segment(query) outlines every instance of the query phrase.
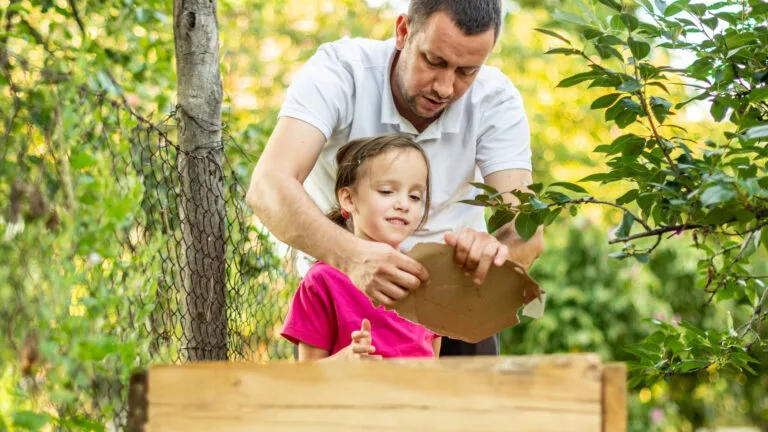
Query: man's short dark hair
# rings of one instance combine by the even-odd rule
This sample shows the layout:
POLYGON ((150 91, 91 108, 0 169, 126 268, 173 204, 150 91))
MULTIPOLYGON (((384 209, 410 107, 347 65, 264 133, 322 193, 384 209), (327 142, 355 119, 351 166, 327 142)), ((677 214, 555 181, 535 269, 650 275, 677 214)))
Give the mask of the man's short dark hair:
POLYGON ((411 0, 408 10, 409 23, 416 31, 434 12, 443 11, 450 15, 454 23, 460 29, 467 35, 473 35, 485 32, 490 28, 494 28, 494 41, 498 39, 502 18, 501 0, 411 0))

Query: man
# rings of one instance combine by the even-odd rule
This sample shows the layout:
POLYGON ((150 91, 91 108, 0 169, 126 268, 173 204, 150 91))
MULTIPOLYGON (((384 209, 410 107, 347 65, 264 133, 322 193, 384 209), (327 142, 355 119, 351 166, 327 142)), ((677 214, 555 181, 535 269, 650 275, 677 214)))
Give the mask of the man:
MULTIPOLYGON (((375 303, 391 306, 430 278, 424 267, 403 253, 420 241, 444 241, 455 249, 456 264, 482 284, 491 265, 502 265, 507 258, 529 267, 543 250, 542 232, 524 243, 511 222, 492 236, 486 231, 482 208, 456 203, 475 194, 468 182, 481 180, 501 191, 524 190, 532 183, 529 128, 519 92, 499 70, 484 65, 498 37, 502 16, 500 0, 412 0, 407 13, 397 17, 394 40, 345 39, 322 45, 293 80, 279 115, 279 120, 254 171, 246 201, 275 237, 315 258, 342 270, 375 303), (429 155, 432 172, 432 202, 427 225, 404 243, 402 252, 385 245, 359 239, 330 222, 323 214, 334 204, 334 159, 337 149, 351 139, 393 132, 411 135, 429 155)), ((474 344, 445 340, 440 355, 498 354, 498 337, 474 344)), ((510 193, 503 198, 514 201, 510 193)))

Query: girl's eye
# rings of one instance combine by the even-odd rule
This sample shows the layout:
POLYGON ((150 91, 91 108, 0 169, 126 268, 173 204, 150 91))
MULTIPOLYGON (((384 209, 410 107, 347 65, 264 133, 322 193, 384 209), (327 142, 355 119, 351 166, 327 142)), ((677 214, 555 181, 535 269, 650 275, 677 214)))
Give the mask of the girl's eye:
POLYGON ((421 201, 421 197, 417 195, 410 195, 410 198, 415 201, 421 201))
POLYGON ((379 193, 383 195, 389 195, 393 192, 389 190, 380 190, 379 193))

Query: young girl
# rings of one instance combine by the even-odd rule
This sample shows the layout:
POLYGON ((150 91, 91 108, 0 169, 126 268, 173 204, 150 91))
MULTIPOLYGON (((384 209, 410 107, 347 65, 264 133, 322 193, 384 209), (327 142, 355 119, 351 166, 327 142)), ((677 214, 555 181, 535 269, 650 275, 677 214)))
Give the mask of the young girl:
MULTIPOLYGON (((317 262, 308 272, 298 287, 281 334, 299 347, 298 361, 325 359, 329 360, 364 359, 398 357, 434 357, 439 351, 440 337, 419 325, 410 322, 381 306, 377 307, 340 271, 322 262, 317 262)), ((402 241, 425 223, 430 200, 428 159, 421 147, 408 137, 396 135, 383 135, 377 137, 354 140, 339 149, 336 158, 338 168, 335 191, 339 206, 328 213, 330 219, 364 239, 386 243, 397 249, 402 241)))

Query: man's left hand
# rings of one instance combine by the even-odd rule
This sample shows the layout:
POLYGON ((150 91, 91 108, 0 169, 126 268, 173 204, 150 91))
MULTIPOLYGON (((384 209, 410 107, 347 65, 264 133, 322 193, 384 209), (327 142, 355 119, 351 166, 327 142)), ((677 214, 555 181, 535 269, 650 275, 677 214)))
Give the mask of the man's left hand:
POLYGON ((451 232, 445 233, 444 238, 445 242, 455 249, 455 259, 456 265, 463 269, 467 275, 472 274, 476 284, 480 285, 484 282, 491 265, 499 266, 503 265, 509 255, 508 247, 500 242, 496 237, 484 232, 479 232, 469 228, 465 228, 458 234, 451 232))

